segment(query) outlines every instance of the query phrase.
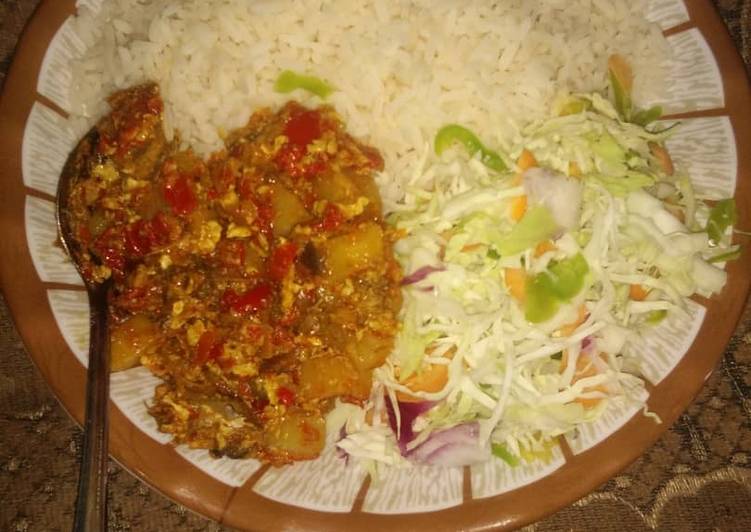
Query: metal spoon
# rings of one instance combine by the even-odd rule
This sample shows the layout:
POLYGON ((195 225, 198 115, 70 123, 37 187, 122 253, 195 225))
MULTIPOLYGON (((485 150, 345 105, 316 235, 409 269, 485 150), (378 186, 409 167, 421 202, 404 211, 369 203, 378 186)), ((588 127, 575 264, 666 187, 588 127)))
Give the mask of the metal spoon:
POLYGON ((81 155, 97 144, 98 132, 95 127, 81 141, 71 154, 63 170, 57 189, 56 216, 59 236, 62 244, 84 281, 88 296, 90 309, 90 338, 87 376, 83 455, 81 463, 73 531, 105 531, 107 527, 106 499, 107 489, 109 371, 109 348, 107 297, 111 283, 110 279, 98 284, 91 280, 84 273, 83 249, 73 233, 69 207, 70 194, 86 158, 81 155))

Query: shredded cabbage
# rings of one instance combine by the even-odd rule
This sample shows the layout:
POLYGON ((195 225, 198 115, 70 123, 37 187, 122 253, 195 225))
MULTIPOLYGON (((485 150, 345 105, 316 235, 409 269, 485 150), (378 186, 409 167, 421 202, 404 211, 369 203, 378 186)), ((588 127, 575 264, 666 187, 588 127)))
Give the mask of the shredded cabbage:
MULTIPOLYGON (((406 276, 428 266, 431 273, 403 287, 402 326, 395 349, 384 366, 375 371, 375 394, 365 409, 373 409, 385 392, 394 402, 408 395, 412 401, 436 401, 411 427, 416 436, 408 448, 415 449, 446 429, 479 422, 478 452, 491 453, 510 464, 551 457, 552 439, 598 419, 612 401, 644 406, 640 398, 644 385, 627 344, 671 313, 684 313, 685 298, 695 293, 707 296, 720 292, 726 281, 725 271, 710 263, 737 251, 724 235, 734 219, 730 207, 714 210, 707 230, 697 226, 694 213, 705 208, 695 196, 686 174, 667 175, 652 153, 654 143, 661 146, 671 131, 652 129, 623 120, 610 102, 598 94, 578 95, 565 106, 565 114, 526 127, 510 154, 513 158, 528 149, 540 170, 514 169, 495 174, 476 158, 459 154, 430 161, 413 183, 433 183, 430 188, 411 187, 389 220, 405 235, 394 248, 406 276), (434 365, 444 365, 445 381, 440 389, 419 386, 421 376, 430 374, 434 365), (525 213, 520 218, 513 215, 523 196, 525 213), (672 194, 659 198, 656 192, 660 186, 672 194)), ((400 466, 411 465, 399 453, 382 415, 367 424, 361 413, 350 413, 346 436, 338 446, 359 459, 400 466)), ((458 456, 467 457, 466 445, 458 456)))

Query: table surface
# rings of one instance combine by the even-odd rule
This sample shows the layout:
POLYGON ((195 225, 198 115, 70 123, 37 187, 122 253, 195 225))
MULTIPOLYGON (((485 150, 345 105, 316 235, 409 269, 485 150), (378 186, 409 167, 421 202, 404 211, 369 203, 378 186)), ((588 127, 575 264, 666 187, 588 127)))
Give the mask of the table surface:
MULTIPOLYGON (((747 302, 744 314, 719 364, 697 399, 661 439, 630 467, 586 497, 542 521, 529 526, 527 530, 544 531, 573 530, 678 530, 682 531, 751 529, 751 304, 747 302)), ((0 299, 0 488, 0 530, 24 532, 34 530, 69 530, 72 522, 82 438, 80 430, 58 404, 24 350, 4 301, 0 299)), ((109 530, 226 530, 218 524, 209 521, 168 500, 111 461, 109 469, 109 530)), ((0 84, 4 81, 20 32, 40 0, 0 0, 0 84)), ((748 68, 751 63, 751 0, 713 0, 730 30, 748 68)))

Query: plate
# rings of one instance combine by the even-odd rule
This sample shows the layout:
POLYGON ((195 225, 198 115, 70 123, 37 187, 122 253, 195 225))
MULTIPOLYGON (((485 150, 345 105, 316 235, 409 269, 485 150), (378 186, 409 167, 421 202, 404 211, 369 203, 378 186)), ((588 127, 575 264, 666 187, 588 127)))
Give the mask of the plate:
MULTIPOLYGON (((329 451, 318 460, 274 469, 251 460, 210 459, 207 452, 171 446, 144 409, 156 380, 141 367, 112 375, 111 455, 126 468, 165 495, 206 516, 238 529, 278 529, 365 530, 433 528, 462 529, 516 528, 549 514, 591 491, 641 455, 672 424, 692 400, 717 363, 743 309, 751 280, 751 253, 746 249, 740 259, 727 265, 728 283, 720 295, 710 300, 693 297, 688 318, 668 320, 643 339, 638 349, 649 355, 642 369, 647 378, 646 403, 664 422, 659 425, 635 410, 615 403, 597 423, 561 440, 551 463, 511 468, 498 461, 474 467, 391 470, 375 483, 356 467, 347 467, 329 451)), ((88 326, 88 309, 81 281, 56 242, 53 201, 57 177, 67 154, 78 138, 65 121, 70 59, 82 46, 67 20, 75 11, 74 0, 44 0, 23 34, 0 101, 0 164, 2 171, 0 274, 6 299, 28 352, 64 407, 79 424, 83 417, 88 326)), ((746 71, 719 16, 707 0, 651 0, 648 17, 661 25, 674 52, 669 66, 670 87, 663 103, 671 120, 680 119, 684 125, 668 145, 675 159, 688 168, 698 189, 717 198, 735 194, 742 228, 751 227, 751 122, 746 117, 751 97, 746 71)))

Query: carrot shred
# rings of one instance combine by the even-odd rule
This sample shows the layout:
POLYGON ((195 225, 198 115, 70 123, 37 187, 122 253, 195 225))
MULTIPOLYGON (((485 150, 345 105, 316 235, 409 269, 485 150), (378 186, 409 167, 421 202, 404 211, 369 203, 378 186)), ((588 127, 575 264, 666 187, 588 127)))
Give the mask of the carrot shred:
POLYGON ((558 335, 562 337, 567 337, 572 335, 581 324, 585 322, 589 314, 588 313, 585 305, 583 304, 578 307, 578 315, 576 319, 572 322, 564 325, 557 330, 558 335))
POLYGON ((533 167, 537 167, 538 163, 534 155, 530 151, 525 148, 522 151, 517 161, 517 166, 520 171, 523 172, 528 169, 533 167))
POLYGON ((504 268, 504 275, 505 283, 510 293, 518 302, 523 303, 526 297, 526 280, 527 276, 525 270, 521 268, 504 268))
POLYGON ((523 217, 526 212, 528 200, 526 195, 522 195, 514 198, 511 202, 510 216, 513 220, 518 221, 523 217))
MULTIPOLYGON (((579 355, 576 364, 576 371, 572 380, 572 383, 584 378, 591 377, 597 374, 597 370, 593 362, 587 359, 589 357, 579 355)), ((602 398, 576 398, 573 402, 579 403, 585 408, 592 408, 601 402, 602 398)), ((568 350, 564 350, 560 361, 559 370, 560 374, 564 372, 568 363, 568 350)), ((603 385, 598 385, 584 390, 588 392, 595 391, 607 394, 609 390, 603 385)), ((602 354, 598 355, 602 358, 602 354)))
POLYGON ((554 243, 550 240, 545 240, 537 244, 534 251, 534 256, 535 258, 539 257, 548 252, 558 250, 554 243))
MULTIPOLYGON (((592 408, 598 405, 602 400, 602 398, 582 398, 581 397, 574 399, 574 402, 581 404, 585 408, 592 408)), ((599 391, 607 394, 607 390, 604 387, 600 386, 595 387, 587 390, 588 391, 599 391)))
MULTIPOLYGON (((580 355, 577 360, 576 365, 576 371, 572 380, 573 383, 583 378, 591 377, 597 374, 596 368, 595 367, 591 360, 586 360, 586 356, 582 356, 580 355)), ((560 361, 559 372, 563 373, 568 363, 568 350, 564 350, 560 361)))
MULTIPOLYGON (((433 393, 438 392, 443 389, 448 381, 448 366, 441 364, 431 364, 422 371, 412 375, 402 383, 412 391, 433 393)), ((419 402, 425 399, 397 391, 396 396, 400 402, 419 402)), ((443 356, 451 360, 456 352, 456 347, 452 347, 443 356)), ((426 352, 430 353, 434 350, 429 347, 426 352)))
POLYGON ((655 142, 650 142, 649 145, 650 151, 656 159, 658 164, 665 174, 671 176, 673 175, 675 171, 671 156, 665 147, 655 142))
POLYGON ((649 293, 649 290, 639 284, 631 284, 629 288, 629 299, 636 301, 642 301, 646 298, 649 293))
POLYGON ((682 223, 686 224, 686 220, 685 211, 681 207, 676 205, 672 205, 669 203, 665 202, 664 205, 667 210, 673 215, 682 223))
POLYGON ((614 74, 627 94, 631 93, 633 86, 633 72, 631 67, 625 57, 619 54, 612 54, 608 60, 608 67, 614 74))
MULTIPOLYGON (((427 369, 411 376, 402 384, 415 392, 425 392, 434 393, 440 391, 445 386, 448 381, 448 368, 446 365, 432 364, 427 369)), ((398 391, 396 394, 398 400, 404 402, 416 402, 423 401, 424 399, 406 394, 398 391)))
POLYGON ((479 243, 471 243, 473 244, 468 244, 464 245, 461 249, 462 252, 469 252, 480 248, 485 247, 485 244, 479 243))
MULTIPOLYGON (((519 171, 514 178, 512 182, 512 186, 518 186, 522 184, 522 173, 527 169, 538 166, 537 160, 529 150, 523 149, 517 161, 517 167, 519 171)), ((510 215, 513 220, 518 221, 523 217, 527 209, 528 200, 526 195, 516 197, 512 201, 510 215)))

